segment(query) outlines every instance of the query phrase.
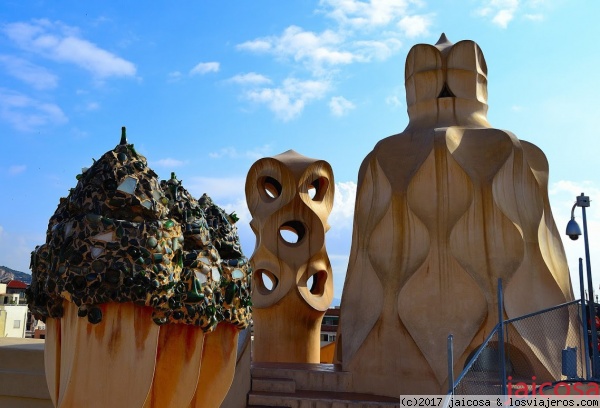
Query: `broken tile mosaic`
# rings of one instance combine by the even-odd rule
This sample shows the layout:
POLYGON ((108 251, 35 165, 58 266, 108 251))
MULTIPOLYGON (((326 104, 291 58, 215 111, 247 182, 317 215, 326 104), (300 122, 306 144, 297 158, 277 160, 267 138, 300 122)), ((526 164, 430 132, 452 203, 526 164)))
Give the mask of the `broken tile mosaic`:
POLYGON ((64 299, 79 305, 80 315, 95 325, 103 319, 98 305, 110 302, 129 302, 153 308, 153 321, 157 324, 179 323, 199 326, 206 331, 212 331, 220 321, 226 321, 243 328, 248 326, 251 316, 250 282, 251 272, 246 258, 242 253, 235 223, 236 217, 226 213, 205 194, 198 200, 192 197, 172 172, 170 179, 159 181, 157 174, 147 166, 146 158, 135 151, 133 144, 128 144, 124 128, 121 143, 105 154, 77 177, 78 182, 66 198, 62 198, 49 222, 45 243, 33 250, 31 260, 32 282, 26 294, 30 309, 39 318, 62 318, 64 299))

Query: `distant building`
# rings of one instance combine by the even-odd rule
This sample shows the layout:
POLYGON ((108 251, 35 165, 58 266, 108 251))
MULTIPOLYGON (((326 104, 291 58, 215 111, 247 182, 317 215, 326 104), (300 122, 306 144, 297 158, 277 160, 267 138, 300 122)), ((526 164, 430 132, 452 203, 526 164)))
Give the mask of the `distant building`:
POLYGON ((27 284, 21 281, 17 280, 12 280, 7 283, 6 288, 6 294, 19 294, 19 304, 26 304, 25 292, 28 286, 27 284))
POLYGON ((8 293, 7 284, 2 283, 0 286, 0 337, 17 337, 24 338, 26 334, 26 325, 28 312, 28 308, 26 304, 20 304, 20 293, 8 293))
POLYGON ((326 312, 323 318, 321 326, 321 334, 320 343, 321 347, 336 341, 336 335, 338 327, 340 315, 340 310, 339 306, 334 308, 329 308, 326 312))
POLYGON ((40 320, 35 320, 35 318, 32 325, 31 325, 33 333, 33 338, 40 339, 45 339, 46 333, 46 326, 44 322, 40 320))

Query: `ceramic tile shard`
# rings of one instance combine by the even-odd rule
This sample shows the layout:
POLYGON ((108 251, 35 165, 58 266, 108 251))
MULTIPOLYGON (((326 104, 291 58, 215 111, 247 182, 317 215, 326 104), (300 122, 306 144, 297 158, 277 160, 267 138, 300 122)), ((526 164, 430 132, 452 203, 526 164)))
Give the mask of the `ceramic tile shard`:
POLYGON ((103 241, 107 242, 114 241, 114 237, 115 233, 113 231, 109 231, 111 232, 103 233, 99 234, 91 238, 95 240, 103 241))
POLYGON ((98 247, 92 247, 90 250, 91 257, 94 259, 98 258, 98 257, 104 253, 104 248, 98 247))
POLYGON ((135 178, 131 177, 126 177, 124 181, 117 187, 117 190, 121 191, 128 194, 134 194, 137 185, 137 181, 135 178))

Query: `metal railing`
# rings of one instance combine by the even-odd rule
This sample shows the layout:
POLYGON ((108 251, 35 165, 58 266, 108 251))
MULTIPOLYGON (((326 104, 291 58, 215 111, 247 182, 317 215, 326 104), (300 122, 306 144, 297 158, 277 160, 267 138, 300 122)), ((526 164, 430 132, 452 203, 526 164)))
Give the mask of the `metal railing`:
MULTIPOLYGON (((514 392, 517 388, 530 387, 535 383, 552 382, 570 379, 590 379, 588 350, 584 342, 591 339, 583 335, 582 304, 581 300, 576 300, 498 323, 483 342, 470 357, 461 373, 452 381, 453 376, 449 374, 449 392, 458 395, 497 395, 514 392)), ((452 351, 451 336, 449 336, 449 351, 452 351)), ((453 357, 449 355, 449 366, 453 357)), ((592 346, 597 347, 596 341, 592 346)), ((501 304, 501 293, 499 299, 501 304)))

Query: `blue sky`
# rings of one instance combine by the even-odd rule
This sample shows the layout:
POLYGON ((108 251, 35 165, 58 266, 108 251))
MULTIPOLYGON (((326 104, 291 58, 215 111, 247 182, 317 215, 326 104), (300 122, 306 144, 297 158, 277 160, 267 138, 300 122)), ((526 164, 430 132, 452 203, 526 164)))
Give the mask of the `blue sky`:
MULTIPOLYGON (((59 201, 76 183, 75 175, 119 142, 121 126, 127 126, 129 140, 148 160, 151 167, 164 179, 174 170, 185 186, 196 198, 206 192, 221 206, 240 214, 239 230, 245 255, 250 256, 255 245, 244 197, 245 174, 256 159, 293 149, 307 156, 326 160, 333 166, 336 182, 336 203, 329 220, 332 227, 327 236, 327 246, 334 270, 335 297, 340 297, 349 253, 356 178, 360 163, 379 139, 402 131, 408 122, 404 88, 404 61, 409 48, 416 43, 435 43, 443 31, 452 42, 471 38, 482 47, 488 66, 489 120, 494 127, 510 130, 522 139, 535 143, 546 153, 550 163, 550 197, 559 230, 564 231, 575 196, 584 191, 593 199, 588 212, 593 269, 600 271, 600 251, 596 250, 600 228, 600 183, 597 134, 600 54, 598 50, 600 2, 571 0, 403 0, 193 1, 141 3, 60 1, 5 1, 0 6, 0 181, 3 193, 0 202, 0 264, 27 272, 30 250, 44 242, 47 223, 59 201)), ((583 255, 583 242, 566 240, 565 246, 574 277, 578 257, 583 255)), ((600 273, 594 273, 596 291, 600 282, 600 273)))

